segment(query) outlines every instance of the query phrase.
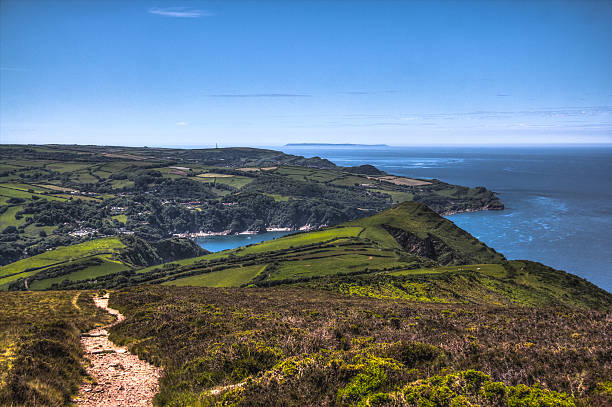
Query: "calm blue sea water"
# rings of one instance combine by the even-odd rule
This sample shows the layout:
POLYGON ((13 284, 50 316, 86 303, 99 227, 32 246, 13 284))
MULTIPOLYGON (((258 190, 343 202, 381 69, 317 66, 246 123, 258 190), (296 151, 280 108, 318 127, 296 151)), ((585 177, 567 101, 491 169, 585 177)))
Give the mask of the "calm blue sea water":
POLYGON ((406 148, 402 147, 366 148, 279 147, 284 152, 307 156, 320 156, 340 165, 350 166, 368 163, 393 174, 425 178, 437 178, 446 182, 470 186, 484 186, 498 193, 507 208, 503 211, 488 211, 455 215, 448 218, 510 259, 527 259, 537 261, 581 276, 607 290, 612 292, 612 146, 598 147, 462 147, 456 148, 434 147, 406 148))
POLYGON ((252 235, 237 235, 217 236, 213 236, 196 238, 196 242, 202 247, 212 252, 216 252, 220 251, 262 242, 263 241, 274 239, 288 234, 293 232, 267 232, 262 234, 252 235))

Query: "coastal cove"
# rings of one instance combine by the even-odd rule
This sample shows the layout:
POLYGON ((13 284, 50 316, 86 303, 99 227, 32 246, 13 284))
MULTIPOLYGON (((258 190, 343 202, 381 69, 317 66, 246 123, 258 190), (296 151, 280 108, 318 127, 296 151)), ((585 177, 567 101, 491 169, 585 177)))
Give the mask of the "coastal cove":
POLYGON ((211 252, 217 252, 244 246, 278 238, 296 232, 294 231, 271 231, 259 234, 242 234, 220 235, 204 236, 195 238, 196 243, 201 247, 211 252))

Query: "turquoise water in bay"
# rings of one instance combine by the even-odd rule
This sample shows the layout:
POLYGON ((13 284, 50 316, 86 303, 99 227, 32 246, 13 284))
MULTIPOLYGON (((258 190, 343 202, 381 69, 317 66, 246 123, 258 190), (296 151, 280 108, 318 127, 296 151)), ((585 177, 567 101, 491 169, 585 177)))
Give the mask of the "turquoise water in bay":
POLYGON ((612 146, 583 147, 420 147, 416 148, 398 147, 284 147, 277 148, 285 152, 309 157, 320 156, 340 165, 348 166, 371 164, 392 174, 423 178, 436 178, 450 183, 471 186, 484 186, 498 193, 507 209, 502 211, 486 211, 453 215, 448 218, 510 259, 525 259, 537 261, 578 275, 612 292, 612 146))

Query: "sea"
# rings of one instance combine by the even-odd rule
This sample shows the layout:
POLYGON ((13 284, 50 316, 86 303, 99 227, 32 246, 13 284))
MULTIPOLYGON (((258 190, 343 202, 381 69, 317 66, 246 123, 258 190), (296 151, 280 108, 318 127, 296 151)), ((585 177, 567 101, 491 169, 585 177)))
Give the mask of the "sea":
POLYGON ((284 231, 273 231, 269 232, 258 234, 217 235, 201 237, 197 237, 195 240, 200 246, 212 252, 216 252, 235 248, 258 243, 284 236, 294 232, 284 231))
MULTIPOLYGON (((428 179, 435 178, 449 183, 470 186, 483 186, 496 192, 506 207, 503 211, 484 211, 447 216, 456 224, 510 259, 524 259, 536 261, 580 276, 612 293, 612 145, 597 146, 443 147, 320 146, 285 146, 272 148, 288 153, 309 157, 318 156, 343 166, 371 164, 391 174, 428 179)), ((231 236, 200 240, 201 246, 216 251, 277 237, 278 233, 253 236, 231 236)))

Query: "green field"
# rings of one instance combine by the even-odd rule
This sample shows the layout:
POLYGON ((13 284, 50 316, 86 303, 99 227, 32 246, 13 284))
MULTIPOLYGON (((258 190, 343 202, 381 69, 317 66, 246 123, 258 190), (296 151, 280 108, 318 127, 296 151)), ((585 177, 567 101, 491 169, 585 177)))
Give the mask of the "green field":
POLYGON ((33 197, 48 199, 49 200, 64 201, 65 199, 53 196, 54 195, 44 195, 35 193, 31 193, 20 189, 16 189, 5 186, 11 184, 2 184, 0 187, 0 195, 11 198, 31 199, 33 197))
POLYGON ((99 166, 98 165, 98 170, 107 172, 112 173, 118 172, 128 168, 133 165, 132 163, 120 162, 108 162, 110 163, 105 163, 99 166))
POLYGON ((120 222, 125 223, 127 222, 127 216, 123 214, 119 214, 121 215, 116 215, 112 216, 112 219, 114 219, 120 222))
POLYGON ((352 175, 346 175, 341 178, 333 180, 332 183, 336 185, 351 186, 355 185, 356 184, 358 185, 372 183, 372 181, 365 177, 352 175))
POLYGON ((228 269, 174 280, 164 283, 164 285, 185 286, 221 287, 226 287, 239 286, 247 283, 257 276, 261 272, 265 269, 266 266, 255 265, 253 266, 248 266, 228 269))
POLYGON ((104 261, 110 261, 113 254, 126 246, 118 239, 113 237, 94 240, 79 244, 70 246, 59 247, 41 254, 27 258, 11 264, 0 267, 0 289, 5 288, 7 284, 20 278, 24 278, 29 277, 37 273, 44 268, 65 263, 69 263, 86 258, 99 257, 104 261))
POLYGON ((326 182, 331 182, 331 181, 344 178, 344 174, 340 171, 336 170, 332 170, 297 167, 291 167, 283 166, 273 171, 273 172, 287 176, 292 179, 299 181, 326 182))
POLYGON ((279 280, 295 279, 307 277, 333 275, 341 273, 348 273, 358 271, 366 271, 369 269, 379 269, 389 267, 408 267, 409 263, 398 261, 397 257, 393 255, 382 256, 378 253, 374 251, 370 253, 350 254, 345 251, 339 250, 327 252, 324 258, 308 258, 292 261, 287 261, 282 264, 277 272, 271 277, 270 281, 279 280))
POLYGON ((72 176, 71 175, 71 180, 72 180, 80 184, 87 183, 95 183, 99 180, 87 172, 74 172, 72 176))
POLYGON ((97 239, 70 246, 64 246, 48 250, 43 253, 0 267, 0 291, 21 289, 40 290, 63 288, 76 284, 82 285, 87 289, 100 279, 110 276, 115 282, 125 280, 125 272, 133 273, 142 268, 172 260, 177 261, 187 258, 191 259, 207 252, 188 239, 167 239, 154 242, 149 242, 133 236, 121 236, 97 239))
POLYGON ((60 162, 55 163, 46 164, 45 168, 63 173, 70 173, 89 168, 93 164, 80 163, 60 162))
POLYGON ((13 226, 17 227, 25 222, 25 218, 17 219, 15 217, 16 213, 22 210, 24 208, 18 205, 16 206, 9 206, 4 213, 0 214, 0 229, 4 229, 8 226, 13 226))
POLYGON ((21 167, 19 166, 3 163, 0 163, 0 171, 6 171, 18 169, 21 167))
POLYGON ((285 250, 294 247, 301 246, 329 241, 346 237, 355 237, 363 230, 359 227, 339 227, 307 233, 301 233, 272 240, 263 242, 259 244, 245 247, 236 252, 237 255, 242 255, 258 253, 269 251, 285 250))
POLYGON ((28 286, 32 290, 43 290, 50 289, 53 284, 60 284, 63 280, 77 281, 95 278, 106 275, 120 272, 129 269, 129 267, 118 261, 114 261, 105 256, 101 256, 103 261, 102 264, 88 267, 88 268, 54 278, 50 278, 42 280, 36 280, 28 286))
POLYGON ((280 202, 285 202, 289 200, 291 196, 287 196, 278 194, 264 193, 264 195, 268 196, 274 199, 275 201, 280 202))
POLYGON ((111 184, 112 184, 112 187, 117 189, 126 188, 131 188, 134 186, 134 182, 129 180, 113 180, 111 184))
POLYGON ((407 201, 410 201, 414 199, 414 194, 406 192, 389 190, 377 189, 371 189, 372 191, 386 194, 390 195, 394 203, 399 203, 407 201))
POLYGON ((34 185, 21 183, 3 183, 5 184, 0 184, 1 187, 5 187, 11 189, 19 190, 32 193, 37 193, 37 194, 49 192, 51 191, 50 189, 42 187, 38 185, 34 185))
POLYGON ((247 185, 252 182, 255 178, 233 175, 217 174, 219 176, 213 176, 216 174, 207 173, 206 172, 205 176, 198 176, 194 178, 198 181, 208 183, 217 183, 227 185, 236 188, 241 188, 247 185))
MULTIPOLYGON (((52 234, 57 228, 57 226, 38 226, 34 224, 29 224, 24 230, 24 235, 33 238, 40 236, 40 233, 43 232, 48 236, 52 234)), ((28 216, 32 216, 30 215, 25 215, 28 216)))
POLYGON ((20 272, 26 269, 31 268, 45 267, 56 263, 70 261, 81 258, 101 254, 110 254, 126 246, 117 238, 112 237, 98 239, 71 246, 59 247, 48 252, 25 259, 19 261, 6 266, 0 267, 0 276, 20 272))

